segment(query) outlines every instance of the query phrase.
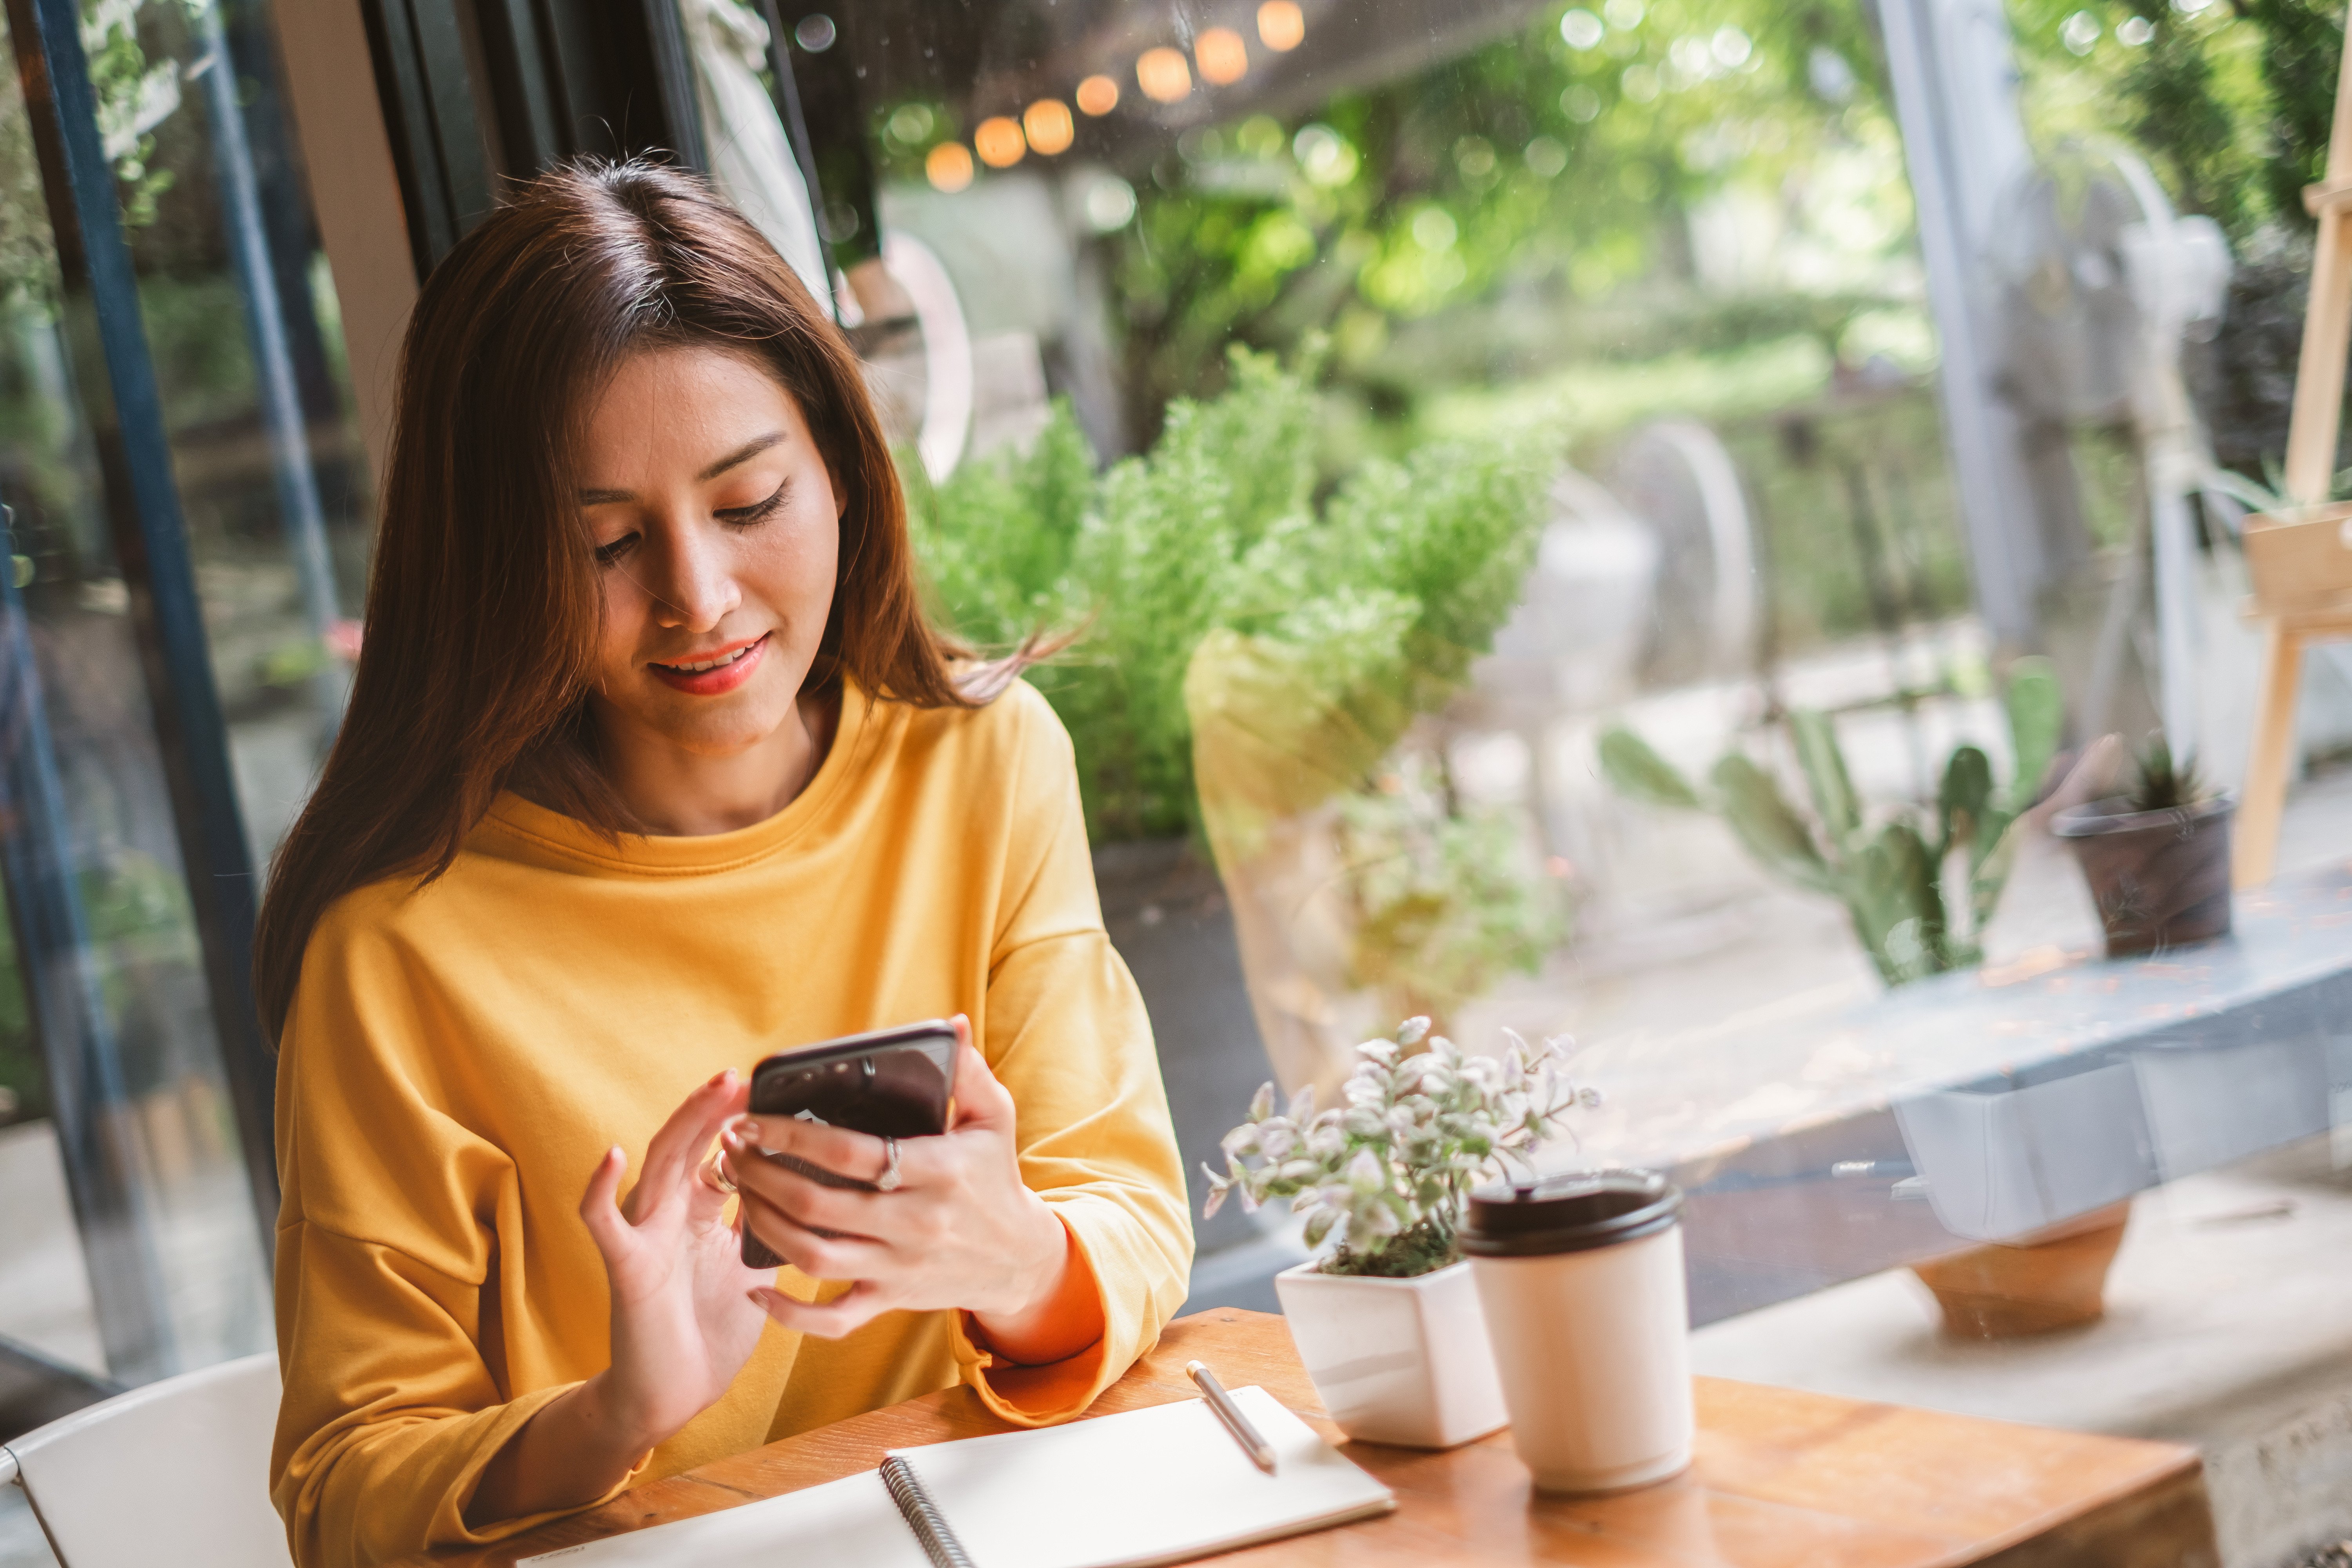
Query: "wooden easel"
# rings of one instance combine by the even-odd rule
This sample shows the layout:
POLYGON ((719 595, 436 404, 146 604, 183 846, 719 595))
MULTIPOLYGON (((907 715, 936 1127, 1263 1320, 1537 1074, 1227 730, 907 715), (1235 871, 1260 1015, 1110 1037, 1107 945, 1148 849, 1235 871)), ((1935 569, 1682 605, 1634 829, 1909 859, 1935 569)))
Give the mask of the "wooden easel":
POLYGON ((2342 58, 2325 180, 2304 190, 2304 202, 2319 222, 2285 459, 2285 489, 2300 510, 2285 516, 2248 518, 2244 541, 2254 589, 2248 609, 2264 627, 2262 690, 2236 831, 2232 882, 2241 889, 2263 884, 2272 873, 2294 738, 2294 712, 2304 647, 2313 642, 2352 637, 2352 505, 2326 505, 2331 491, 2352 329, 2352 46, 2342 58))

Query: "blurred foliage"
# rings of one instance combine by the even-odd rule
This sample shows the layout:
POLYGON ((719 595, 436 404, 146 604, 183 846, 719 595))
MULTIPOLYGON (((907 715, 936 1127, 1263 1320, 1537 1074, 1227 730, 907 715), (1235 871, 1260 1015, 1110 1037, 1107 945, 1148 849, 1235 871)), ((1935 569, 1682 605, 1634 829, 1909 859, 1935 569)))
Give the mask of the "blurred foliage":
POLYGON ((2301 189, 2323 175, 2344 29, 2342 6, 2322 0, 2009 0, 2028 123, 2038 146, 2070 136, 2090 139, 2121 133, 2147 152, 2172 195, 2185 209, 2212 216, 2242 247, 2268 227, 2304 234, 2314 225, 2301 205, 2301 189))
MULTIPOLYGON (((160 959, 187 967, 195 957, 193 919, 183 884, 174 870, 141 851, 122 849, 108 866, 85 868, 77 879, 85 929, 97 955, 101 998, 116 1033, 116 1046, 136 1087, 144 1089, 169 1069, 147 1036, 152 1032, 140 1015, 157 1002, 150 973, 160 959)), ((16 957, 13 921, 0 917, 0 1125, 49 1114, 46 1073, 16 957)))
MULTIPOLYGON (((1590 5, 1543 8, 1512 35, 1278 120, 1266 114, 1188 131, 1137 177, 1134 218, 1109 238, 1125 347, 1129 427, 1149 436, 1170 398, 1212 393, 1223 383, 1224 345, 1235 342, 1286 352, 1324 331, 1336 346, 1328 373, 1392 418, 1428 384, 1420 363, 1435 354, 1452 381, 1488 380, 1593 352, 1616 359, 1748 342, 1760 324, 1742 317, 1794 315, 1829 340, 1861 303, 1885 303, 1888 290, 1809 255, 1800 287, 1738 290, 1754 298, 1688 303, 1703 237, 1686 220, 1694 207, 1735 185, 1796 217, 1834 205, 1841 231, 1831 246, 1876 262, 1902 256, 1911 221, 1897 142, 1861 8, 1843 0, 1592 0, 1590 5), (1448 323, 1390 362, 1384 352, 1417 321, 1448 323), (1451 331, 1465 306, 1496 305, 1484 331, 1451 331), (1634 303, 1626 289, 1663 278, 1681 282, 1634 303)), ((917 180, 927 147, 958 130, 943 109, 908 103, 877 110, 877 147, 892 176, 917 180)))
MULTIPOLYGON (((141 37, 143 12, 151 24, 184 30, 187 0, 81 0, 82 38, 102 137, 117 176, 121 222, 131 229, 154 225, 160 200, 175 184, 175 173, 158 160, 155 128, 172 117, 181 104, 180 69, 172 58, 152 57, 141 37)), ((0 84, 0 306, 47 313, 55 308, 58 281, 54 242, 19 78, 11 69, 0 84)))
POLYGON ((46 1075, 27 1009, 10 924, 0 920, 0 1125, 47 1115, 49 1110, 46 1075))
POLYGON ((1442 784, 1425 761, 1384 773, 1372 788, 1340 797, 1339 844, 1357 918, 1350 952, 1349 981, 1378 993, 1386 1010, 1450 1019, 1511 970, 1533 974, 1569 934, 1565 902, 1559 881, 1544 874, 1517 815, 1496 807, 1450 810, 1442 784))
MULTIPOLYGON (((2193 388, 2221 463, 2252 479, 2283 456, 2309 276, 2309 237, 2315 223, 2301 204, 2301 189, 2323 177, 2344 33, 2341 5, 2310 0, 2011 0, 2028 122, 2040 143, 2070 135, 2091 140, 2122 132, 2143 149, 2178 204, 2221 223, 2239 256, 2224 321, 2216 341, 2189 356, 2193 388)), ((2352 419, 2336 461, 2352 461, 2352 419)))
POLYGON ((1186 681, 1196 653, 1213 632, 1244 639, 1277 670, 1279 690, 1347 707, 1365 746, 1353 766, 1368 770, 1416 714, 1444 700, 1508 614, 1532 555, 1545 470, 1517 442, 1450 443, 1361 466, 1316 507, 1315 400, 1301 371, 1236 349, 1229 390, 1213 400, 1173 404, 1154 449, 1097 475, 1066 405, 1030 448, 969 463, 936 489, 908 473, 914 538, 942 622, 985 647, 1008 647, 1041 626, 1083 627, 1076 649, 1032 675, 1072 731, 1091 833, 1097 842, 1181 834, 1200 822, 1186 681))
POLYGON ((1970 603, 1969 565, 1934 389, 1922 381, 1863 396, 1786 405, 1766 414, 1724 418, 1714 426, 1748 483, 1767 574, 1769 647, 1780 655, 1895 625, 1921 625, 1968 613, 1970 603))

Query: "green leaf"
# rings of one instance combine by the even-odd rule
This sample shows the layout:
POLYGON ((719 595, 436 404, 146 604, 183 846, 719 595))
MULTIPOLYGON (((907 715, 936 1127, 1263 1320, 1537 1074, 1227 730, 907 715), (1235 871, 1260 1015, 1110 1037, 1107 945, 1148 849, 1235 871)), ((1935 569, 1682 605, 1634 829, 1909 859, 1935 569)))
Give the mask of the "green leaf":
POLYGON ((1831 845, 1841 848, 1862 824, 1861 807, 1830 717, 1814 710, 1799 710, 1790 712, 1788 721, 1801 767, 1806 777, 1814 805, 1831 845))
POLYGON ((1769 774, 1743 753, 1733 752, 1718 760, 1709 777, 1720 799, 1720 811, 1744 846, 1767 868, 1807 888, 1823 892, 1836 892, 1832 874, 1808 828, 1769 774))
POLYGON ((1990 761, 1983 750, 1972 745, 1962 745, 1951 752, 1938 793, 1938 831, 1936 858, 1939 861, 1960 838, 1974 842, 1985 837, 1985 826, 1995 787, 1990 761))
POLYGON ((2063 722, 2063 705, 2053 663, 2043 657, 2020 658, 2012 668, 2005 701, 2016 768, 2005 805, 2010 816, 2021 815, 2035 802, 2057 749, 2063 722))
POLYGON ((1703 804, 1693 786, 1651 746, 1633 731, 1621 725, 1605 730, 1598 742, 1598 757, 1603 775, 1621 795, 1654 805, 1685 809, 1700 809, 1703 804))
POLYGON ((1889 986, 1946 969, 1946 915, 1937 881, 1935 862, 1926 843, 1909 823, 1895 821, 1884 826, 1855 855, 1846 880, 1846 896, 1857 934, 1889 986))
POLYGON ((2226 494, 2256 513, 2272 514, 2294 510, 2296 503, 2280 491, 2233 471, 2217 466, 2206 474, 2204 482, 2207 488, 2226 494))

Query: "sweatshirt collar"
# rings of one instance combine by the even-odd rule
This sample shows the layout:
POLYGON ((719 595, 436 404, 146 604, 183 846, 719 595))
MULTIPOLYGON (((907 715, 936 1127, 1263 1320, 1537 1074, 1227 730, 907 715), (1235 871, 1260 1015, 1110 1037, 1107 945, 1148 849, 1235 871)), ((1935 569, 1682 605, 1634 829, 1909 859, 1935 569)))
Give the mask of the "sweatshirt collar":
POLYGON ((615 841, 574 818, 540 805, 510 791, 500 792, 488 814, 487 823, 505 832, 613 873, 658 876, 704 873, 723 870, 764 858, 800 839, 823 816, 856 768, 872 733, 872 701, 856 682, 845 676, 841 684, 840 715, 828 752, 806 787, 779 812, 760 823, 722 833, 698 836, 623 835, 615 841))

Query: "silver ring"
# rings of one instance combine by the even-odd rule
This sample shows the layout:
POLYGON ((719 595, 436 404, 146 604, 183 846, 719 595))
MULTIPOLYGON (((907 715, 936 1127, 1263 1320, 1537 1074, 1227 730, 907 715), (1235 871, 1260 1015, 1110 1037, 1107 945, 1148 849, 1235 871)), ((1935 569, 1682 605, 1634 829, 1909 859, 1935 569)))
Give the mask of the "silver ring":
POLYGON ((737 1184, 729 1176, 722 1160, 714 1155, 708 1167, 708 1176, 711 1185, 724 1194, 731 1195, 739 1194, 737 1184))
POLYGON ((885 1137, 887 1163, 885 1172, 874 1182, 875 1190, 884 1193, 896 1192, 901 1185, 903 1181, 900 1166, 900 1152, 898 1142, 895 1138, 885 1137))

